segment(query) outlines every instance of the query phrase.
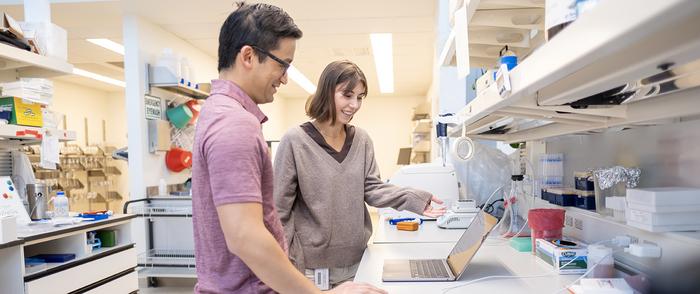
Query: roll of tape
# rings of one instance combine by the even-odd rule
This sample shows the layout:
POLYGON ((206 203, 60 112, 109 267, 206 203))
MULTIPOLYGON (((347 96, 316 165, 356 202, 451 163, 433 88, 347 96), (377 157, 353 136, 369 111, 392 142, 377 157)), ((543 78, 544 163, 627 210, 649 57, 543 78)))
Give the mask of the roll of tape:
POLYGON ((454 140, 452 144, 450 149, 450 153, 453 159, 458 162, 465 162, 470 160, 474 155, 476 147, 474 143, 470 138, 466 137, 459 137, 454 140))

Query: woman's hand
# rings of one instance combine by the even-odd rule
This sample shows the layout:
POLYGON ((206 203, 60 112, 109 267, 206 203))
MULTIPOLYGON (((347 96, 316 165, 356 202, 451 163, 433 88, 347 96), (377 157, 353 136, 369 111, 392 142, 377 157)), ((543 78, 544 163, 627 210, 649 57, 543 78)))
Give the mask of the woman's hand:
POLYGON ((433 195, 431 198, 431 202, 430 201, 426 207, 426 208, 422 214, 427 217, 434 218, 441 216, 446 213, 446 208, 444 207, 435 208, 430 204, 434 202, 438 204, 443 204, 444 202, 435 196, 433 195))

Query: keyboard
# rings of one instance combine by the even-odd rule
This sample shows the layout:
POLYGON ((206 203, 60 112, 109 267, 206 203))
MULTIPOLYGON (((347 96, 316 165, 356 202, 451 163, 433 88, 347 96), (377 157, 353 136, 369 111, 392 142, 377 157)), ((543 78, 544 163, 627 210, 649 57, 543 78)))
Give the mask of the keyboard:
POLYGON ((413 278, 448 278, 449 276, 444 265, 443 260, 434 259, 432 260, 409 260, 411 270, 411 274, 413 278))

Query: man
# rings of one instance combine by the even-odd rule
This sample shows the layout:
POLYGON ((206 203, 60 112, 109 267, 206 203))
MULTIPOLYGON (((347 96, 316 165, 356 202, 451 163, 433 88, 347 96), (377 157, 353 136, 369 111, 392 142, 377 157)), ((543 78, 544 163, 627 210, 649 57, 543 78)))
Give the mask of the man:
MULTIPOLYGON (((195 251, 198 278, 195 293, 318 293, 319 289, 292 266, 287 257, 282 226, 274 208, 272 171, 270 155, 260 127, 267 119, 257 105, 272 102, 278 87, 287 83, 287 70, 293 59, 296 41, 302 34, 287 13, 277 7, 265 4, 248 5, 240 2, 238 9, 229 15, 221 29, 219 39, 219 79, 212 81, 211 95, 203 106, 196 130, 193 154, 193 215, 195 251)), ((386 293, 367 284, 346 283, 333 290, 333 293, 386 293)))

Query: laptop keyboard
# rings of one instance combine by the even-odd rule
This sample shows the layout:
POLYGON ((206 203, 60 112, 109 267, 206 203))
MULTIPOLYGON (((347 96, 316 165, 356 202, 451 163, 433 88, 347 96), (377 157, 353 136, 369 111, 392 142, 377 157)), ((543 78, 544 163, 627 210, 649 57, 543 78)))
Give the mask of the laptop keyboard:
POLYGON ((410 264, 412 278, 448 278, 449 276, 447 272, 443 263, 443 260, 434 259, 432 260, 409 260, 410 264))

